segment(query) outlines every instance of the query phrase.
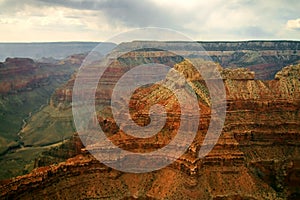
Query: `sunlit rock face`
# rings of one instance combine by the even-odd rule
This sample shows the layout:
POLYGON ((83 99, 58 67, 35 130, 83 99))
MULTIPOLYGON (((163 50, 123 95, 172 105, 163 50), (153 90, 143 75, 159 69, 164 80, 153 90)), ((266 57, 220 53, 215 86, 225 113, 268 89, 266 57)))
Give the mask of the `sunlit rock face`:
MULTIPOLYGON (((222 77, 226 91, 226 118, 222 133, 211 153, 199 160, 198 155, 209 125, 211 113, 210 99, 206 84, 201 75, 195 71, 191 63, 181 57, 170 55, 166 56, 164 52, 154 52, 137 52, 128 54, 112 63, 99 83, 96 95, 97 105, 102 105, 97 112, 97 119, 94 123, 98 123, 109 139, 123 149, 135 152, 145 152, 154 151, 169 144, 176 134, 180 123, 180 105, 171 91, 159 85, 163 83, 170 84, 174 89, 182 87, 182 83, 171 73, 175 69, 185 78, 188 89, 192 89, 196 94, 199 107, 201 112, 197 134, 193 142, 185 153, 173 163, 162 169, 148 173, 135 174, 118 171, 110 168, 102 164, 90 155, 78 141, 73 143, 77 150, 76 156, 64 162, 54 165, 40 167, 26 175, 2 182, 0 189, 2 197, 27 199, 36 198, 50 198, 83 199, 87 198, 122 199, 281 199, 297 197, 300 183, 299 174, 300 169, 299 140, 300 115, 299 111, 300 97, 299 65, 289 66, 278 72, 275 80, 255 80, 255 73, 245 69, 224 69, 220 66, 216 66, 222 77), (165 127, 154 136, 144 139, 137 139, 125 133, 117 126, 110 109, 109 101, 115 83, 126 70, 141 62, 140 58, 144 58, 141 63, 153 62, 162 62, 172 67, 166 79, 158 83, 140 88, 135 91, 129 103, 131 117, 137 124, 144 126, 151 122, 149 118, 149 110, 152 104, 162 104, 168 113, 165 127)), ((52 100, 52 106, 66 105, 60 109, 70 109, 72 97, 72 88, 75 79, 75 75, 64 87, 57 90, 52 100)), ((203 64, 210 66, 219 64, 205 61, 203 64)))

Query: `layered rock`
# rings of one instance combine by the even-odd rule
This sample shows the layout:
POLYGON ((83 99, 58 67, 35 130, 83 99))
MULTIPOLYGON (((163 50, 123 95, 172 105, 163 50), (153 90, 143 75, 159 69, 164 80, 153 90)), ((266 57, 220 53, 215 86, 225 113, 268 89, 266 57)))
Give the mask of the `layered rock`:
POLYGON ((14 58, 16 59, 11 58, 7 58, 4 63, 1 63, 0 73, 1 81, 0 93, 7 93, 13 90, 17 90, 25 88, 25 87, 31 83, 32 83, 38 79, 34 79, 34 77, 28 78, 27 80, 23 78, 23 77, 18 80, 13 80, 12 77, 15 77, 18 73, 19 77, 21 75, 29 75, 35 73, 37 66, 35 62, 31 59, 24 58, 14 58))
MULTIPOLYGON (((298 188, 291 187, 288 178, 291 171, 299 171, 297 165, 299 158, 299 129, 300 125, 299 121, 300 89, 299 77, 293 75, 298 72, 300 65, 285 68, 276 74, 277 80, 267 81, 257 81, 224 80, 228 91, 227 104, 228 104, 226 121, 224 131, 231 133, 239 144, 239 149, 243 152, 246 165, 255 175, 263 180, 267 183, 278 193, 278 197, 286 198, 295 194, 298 188), (291 74, 286 76, 283 74, 291 74)), ((297 176, 292 179, 297 181, 297 176)))
MULTIPOLYGON (((7 58, 6 61, 0 64, 0 125, 0 165, 2 166, 0 172, 0 179, 7 178, 18 175, 21 175, 29 171, 33 167, 34 161, 30 159, 40 151, 47 150, 46 146, 55 142, 59 142, 64 138, 63 132, 55 136, 50 134, 57 130, 64 131, 64 127, 71 127, 72 123, 64 122, 59 114, 62 126, 52 123, 51 128, 47 130, 46 134, 43 133, 43 127, 41 120, 47 121, 47 113, 53 113, 51 109, 43 110, 48 105, 50 97, 57 87, 65 83, 79 66, 79 61, 83 57, 79 55, 75 55, 70 58, 66 58, 63 64, 53 61, 49 63, 38 61, 34 61, 28 58, 7 58), (32 127, 26 126, 33 121, 32 116, 40 122, 35 124, 34 130, 40 129, 31 133, 32 127), (25 140, 22 134, 25 130, 29 133, 25 140), (25 146, 36 146, 36 152, 25 146), (36 113, 41 113, 37 118, 35 115, 36 113), (22 156, 26 154, 31 156, 22 156)), ((69 136, 74 132, 72 128, 72 132, 69 136)), ((72 121, 69 116, 69 121, 72 121)))
POLYGON ((123 173, 109 168, 95 160, 90 156, 84 156, 80 155, 71 159, 64 163, 36 169, 31 174, 3 183, 1 187, 1 195, 5 194, 12 198, 20 198, 24 199, 37 198, 43 198, 47 199, 58 198, 74 199, 89 198, 122 199, 130 198, 137 199, 163 199, 167 198, 172 199, 233 199, 240 198, 257 199, 275 199, 275 193, 264 193, 269 188, 266 184, 257 181, 247 174, 247 170, 244 168, 234 173, 223 170, 221 173, 218 168, 215 170, 204 170, 196 177, 191 177, 179 170, 175 170, 171 167, 167 167, 161 170, 150 173, 142 174, 133 174, 123 173), (247 181, 241 186, 239 179, 247 181), (65 177, 60 179, 58 182, 58 177, 65 177), (239 190, 241 194, 235 194, 239 190))
MULTIPOLYGON (((107 167, 95 160, 86 151, 64 163, 36 169, 30 174, 3 182, 0 189, 2 196, 20 198, 45 197, 46 193, 48 198, 96 198, 119 199, 125 198, 156 199, 281 199, 297 197, 299 189, 299 137, 300 117, 299 112, 300 98, 299 65, 287 67, 276 75, 276 79, 270 81, 254 80, 254 73, 244 69, 220 70, 223 77, 227 95, 227 110, 225 123, 221 136, 212 151, 202 159, 197 158, 208 128, 211 114, 209 94, 201 76, 192 68, 191 63, 184 61, 176 64, 180 59, 169 57, 166 61, 172 61, 174 66, 185 78, 192 89, 196 92, 201 113, 200 123, 196 137, 187 152, 166 168, 151 173, 133 174, 120 172, 107 167)), ((102 128, 113 142, 121 148, 136 152, 144 152, 156 150, 168 144, 173 138, 180 123, 180 116, 178 103, 170 91, 156 84, 136 90, 130 101, 131 116, 139 125, 147 125, 149 121, 149 107, 154 104, 163 104, 168 112, 167 127, 171 130, 164 129, 154 137, 143 139, 137 139, 124 133, 116 124, 109 109, 105 107, 99 111, 98 121, 102 128)), ((144 58, 145 54, 136 52, 113 63, 106 74, 110 77, 105 77, 100 82, 96 97, 104 96, 109 99, 115 82, 124 71, 120 70, 121 62, 127 66, 137 64, 139 56, 144 58)), ((53 105, 57 105, 71 101, 72 79, 64 89, 58 90, 60 94, 53 105)), ((166 81, 174 82, 174 87, 179 87, 177 80, 170 76, 166 81)), ((157 60, 151 57, 160 53, 156 52, 148 59, 157 60)), ((213 62, 206 65, 215 65, 213 62)))
MULTIPOLYGON (((284 67, 291 64, 298 64, 300 57, 299 41, 257 41, 217 42, 183 42, 148 42, 152 45, 159 49, 165 50, 176 51, 179 55, 189 57, 187 58, 192 58, 201 56, 206 58, 209 56, 211 60, 220 64, 225 68, 235 68, 240 67, 247 68, 255 72, 256 79, 261 80, 270 80, 274 79, 275 74, 284 67)), ((141 46, 146 42, 140 41, 135 41, 135 42, 124 44, 124 48, 141 46)))
POLYGON ((39 87, 47 84, 49 78, 56 76, 61 76, 61 77, 70 75, 69 71, 73 71, 75 66, 77 67, 82 62, 78 63, 81 59, 74 55, 73 57, 65 60, 69 62, 65 62, 58 64, 46 63, 42 63, 36 62, 31 59, 27 58, 6 58, 5 62, 1 63, 0 74, 1 79, 0 84, 0 94, 16 93, 24 91, 31 90, 36 87, 39 87), (77 61, 72 61, 77 57, 77 61))

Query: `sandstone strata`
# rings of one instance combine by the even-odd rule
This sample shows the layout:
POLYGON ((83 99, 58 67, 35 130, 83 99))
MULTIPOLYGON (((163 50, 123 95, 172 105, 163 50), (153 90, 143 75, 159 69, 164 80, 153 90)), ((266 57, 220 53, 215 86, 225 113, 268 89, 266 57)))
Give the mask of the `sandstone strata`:
POLYGON ((75 55, 72 57, 67 59, 63 62, 59 64, 47 63, 42 63, 36 62, 31 59, 27 58, 7 58, 4 63, 0 63, 1 67, 0 68, 0 79, 1 77, 0 86, 0 94, 5 95, 11 93, 16 93, 24 91, 31 90, 36 87, 42 86, 47 83, 49 78, 54 77, 61 77, 68 76, 71 70, 74 66, 78 66, 82 60, 75 55))
MULTIPOLYGON (((252 72, 243 69, 221 70, 225 85, 227 96, 227 112, 223 131, 217 143, 211 152, 201 160, 197 156, 210 122, 210 105, 206 87, 200 75, 183 70, 187 68, 191 69, 188 63, 183 63, 174 67, 183 73, 189 84, 197 94, 201 111, 200 123, 196 137, 187 152, 166 168, 151 173, 133 174, 120 172, 107 167, 97 161, 82 149, 82 153, 61 164, 37 168, 30 174, 2 182, 0 189, 2 197, 27 199, 36 198, 70 198, 138 199, 282 199, 299 197, 300 173, 299 137, 300 117, 299 112, 300 98, 299 65, 287 67, 277 74, 276 79, 269 81, 255 80, 252 72)), ((157 85, 153 85, 136 91, 131 100, 132 115, 137 123, 148 124, 147 106, 156 103, 165 103, 170 114, 167 122, 172 131, 179 127, 178 116, 178 104, 172 94, 157 85), (164 96, 159 95, 164 92, 164 96)), ((163 130, 156 136, 146 140, 137 140, 125 134, 116 126, 109 109, 103 108, 98 119, 100 124, 104 130, 108 130, 107 135, 114 143, 127 150, 136 151, 154 150, 168 144, 176 132, 163 130)), ((99 94, 110 96, 114 80, 118 78, 120 70, 117 66, 127 59, 114 62, 109 70, 116 70, 114 74, 100 83, 99 94)), ((71 80, 65 90, 60 90, 57 102, 70 101, 71 91, 67 90, 73 85, 71 80)), ((126 61, 130 65, 136 61, 138 57, 137 52, 126 61)), ((175 57, 170 56, 170 63, 175 57)))

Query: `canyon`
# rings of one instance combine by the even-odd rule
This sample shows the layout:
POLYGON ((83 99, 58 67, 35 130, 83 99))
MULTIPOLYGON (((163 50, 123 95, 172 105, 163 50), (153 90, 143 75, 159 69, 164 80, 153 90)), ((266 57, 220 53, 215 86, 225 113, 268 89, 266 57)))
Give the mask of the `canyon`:
MULTIPOLYGON (((299 198, 300 172, 299 140, 300 134, 300 85, 299 42, 258 42, 236 42, 202 43, 213 60, 202 62, 208 66, 215 66, 221 74, 226 91, 226 114, 225 123, 220 137, 211 152, 203 158, 198 158, 198 154, 208 128, 211 116, 210 99, 205 83, 188 60, 180 56, 157 50, 151 50, 129 53, 113 62, 100 80, 96 94, 97 109, 97 122, 110 140, 123 149, 135 152, 145 152, 154 151, 168 144, 174 137, 180 123, 178 102, 171 92, 156 84, 141 88, 135 91, 130 101, 131 115, 136 124, 144 125, 149 123, 149 106, 159 103, 165 106, 168 114, 166 125, 157 135, 146 139, 137 139, 124 133, 114 121, 109 105, 114 83, 129 69, 139 64, 151 62, 164 64, 174 68, 184 76, 188 85, 196 93, 201 113, 200 122, 196 136, 187 151, 173 163, 164 168, 148 173, 137 174, 121 172, 106 166, 95 159, 82 144, 72 124, 72 91, 76 75, 72 76, 63 86, 55 90, 48 104, 32 116, 28 123, 21 131, 23 145, 28 148, 54 144, 54 146, 35 157, 33 170, 28 174, 0 181, 0 198, 45 199, 61 198, 72 199, 96 198, 111 199, 295 199, 299 198), (52 129, 54 123, 58 128, 52 129)), ((28 84, 7 87, 3 92, 14 91, 20 92, 33 83, 28 80, 28 84)), ((200 52, 191 45, 189 51, 181 53, 192 59, 200 52)), ((28 70, 36 70, 36 66, 32 60, 27 59, 24 64, 28 70)), ((180 87, 175 79, 170 76, 165 82, 180 87)), ((78 67, 82 61, 81 57, 72 63, 78 67)), ((173 46, 179 51, 183 44, 179 42, 173 46)), ((137 41, 128 45, 138 45, 137 41)))
MULTIPOLYGON (((159 48, 164 49, 168 43, 170 43, 176 51, 183 50, 182 54, 185 55, 196 56, 200 52, 211 56, 212 60, 219 63, 224 67, 244 67, 249 68, 256 73, 257 79, 265 79, 272 80, 274 76, 281 68, 290 64, 296 64, 299 60, 299 41, 281 41, 239 41, 229 42, 225 41, 207 42, 198 41, 196 45, 195 42, 166 42, 155 45, 159 48)), ((58 42, 56 43, 36 43, 32 44, 28 43, 0 43, 0 60, 4 60, 8 57, 24 57, 36 60, 55 59, 63 59, 68 56, 74 54, 87 53, 91 51, 99 45, 101 45, 100 53, 104 55, 117 45, 113 43, 79 42, 58 42)), ((133 45, 138 45, 139 41, 135 41, 133 45)))
MULTIPOLYGON (((1 179, 10 177, 20 175, 27 171, 24 167, 28 162, 31 163, 31 158, 42 150, 40 149, 25 149, 20 132, 29 122, 32 116, 41 111, 49 102, 49 100, 55 89, 59 87, 67 81, 74 72, 80 65, 82 59, 86 56, 83 54, 74 55, 58 61, 44 62, 35 61, 29 58, 7 58, 4 63, 0 63, 0 133, 0 162, 2 166, 0 175, 1 179), (20 149, 23 150, 19 152, 14 152, 20 149)), ((53 137, 48 134, 49 138, 53 137)))

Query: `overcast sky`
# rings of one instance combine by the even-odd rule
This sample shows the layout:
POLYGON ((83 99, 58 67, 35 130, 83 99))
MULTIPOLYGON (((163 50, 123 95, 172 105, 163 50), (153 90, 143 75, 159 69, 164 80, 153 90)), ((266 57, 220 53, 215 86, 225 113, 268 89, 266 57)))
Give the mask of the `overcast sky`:
POLYGON ((241 40, 264 39, 283 39, 300 40, 300 0, 248 0, 0 0, 0 21, 1 27, 0 38, 0 42, 66 41, 104 41, 108 39, 113 35, 135 28, 146 27, 158 27, 174 29, 185 34, 194 40, 241 40))

